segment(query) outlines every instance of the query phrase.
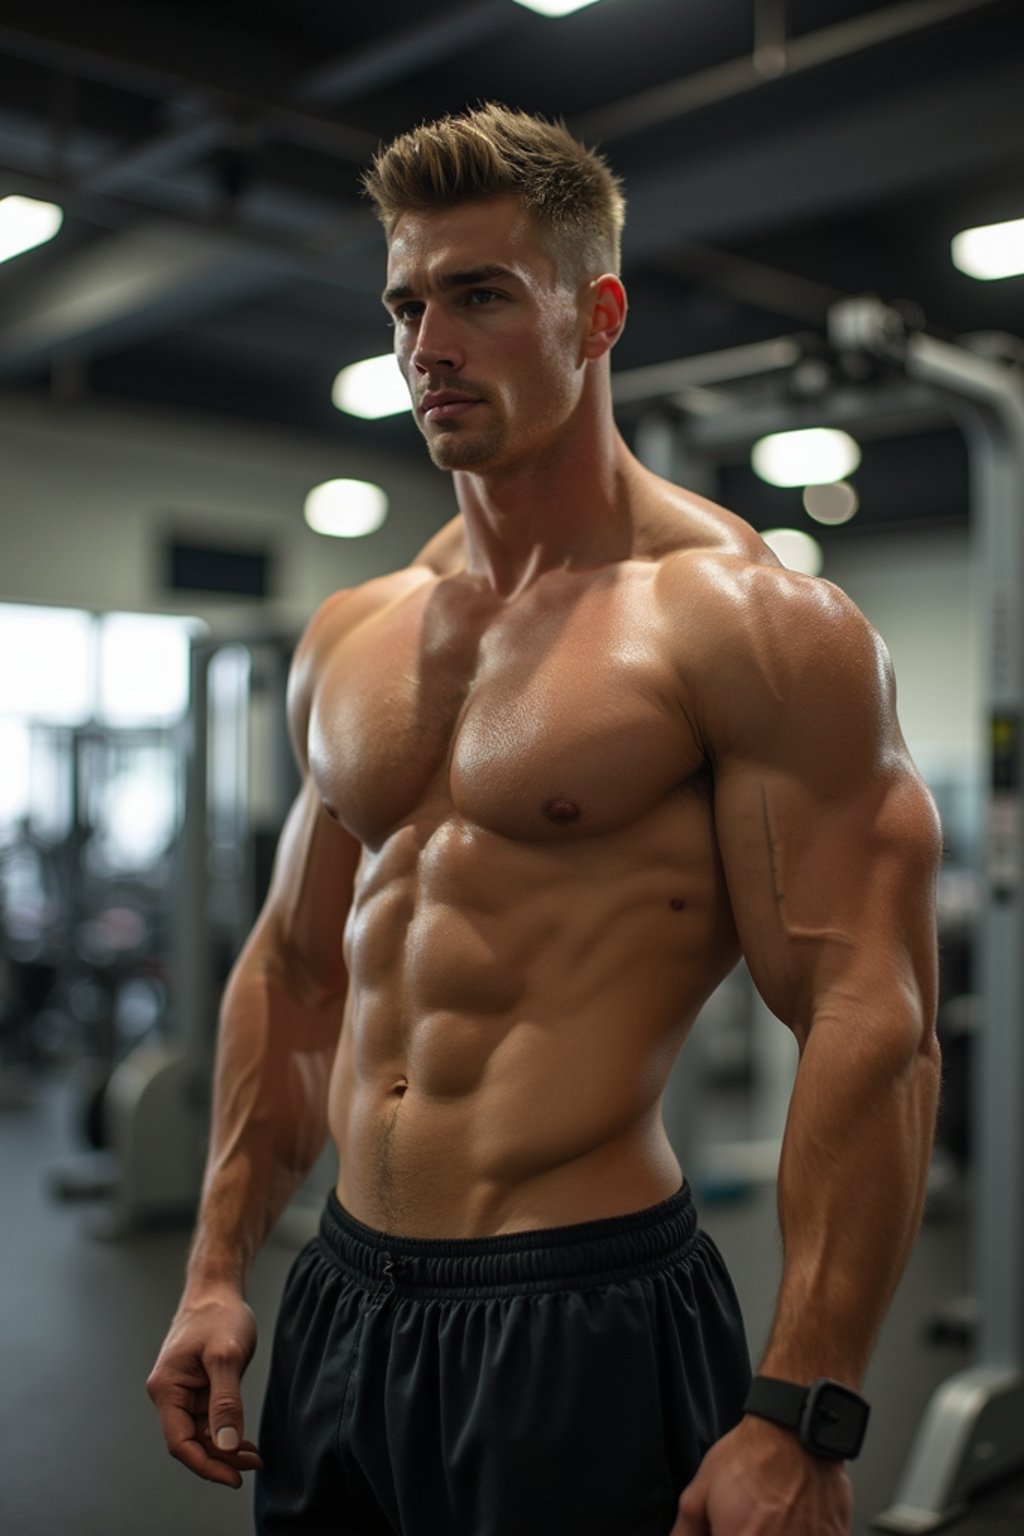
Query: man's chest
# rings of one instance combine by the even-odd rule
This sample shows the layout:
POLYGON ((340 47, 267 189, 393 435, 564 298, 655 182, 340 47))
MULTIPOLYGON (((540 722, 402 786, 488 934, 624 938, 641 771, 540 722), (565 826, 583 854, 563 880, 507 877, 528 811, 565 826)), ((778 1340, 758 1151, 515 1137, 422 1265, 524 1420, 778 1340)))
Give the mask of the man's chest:
POLYGON ((521 840, 557 840, 612 831, 644 814, 700 769, 702 757, 680 701, 680 683, 646 582, 638 580, 580 588, 552 586, 542 601, 522 601, 499 610, 460 600, 458 591, 415 596, 360 628, 333 651, 315 690, 310 726, 310 762, 317 785, 328 808, 366 845, 376 846, 427 802, 444 796, 460 816, 501 835, 521 840))

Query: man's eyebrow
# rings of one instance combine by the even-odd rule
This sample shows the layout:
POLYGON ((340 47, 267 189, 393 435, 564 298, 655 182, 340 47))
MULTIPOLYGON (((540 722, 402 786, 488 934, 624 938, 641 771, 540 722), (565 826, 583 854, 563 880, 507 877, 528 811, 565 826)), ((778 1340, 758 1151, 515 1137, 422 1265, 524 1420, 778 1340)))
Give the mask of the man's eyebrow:
MULTIPOLYGON (((441 291, 445 292, 464 287, 469 287, 486 281, 503 280, 517 280, 517 274, 510 269, 497 264, 485 264, 470 269, 442 274, 439 278, 437 284, 441 291)), ((405 285, 396 285, 386 289, 382 296, 382 301, 386 306, 398 301, 416 297, 415 290, 405 285)))

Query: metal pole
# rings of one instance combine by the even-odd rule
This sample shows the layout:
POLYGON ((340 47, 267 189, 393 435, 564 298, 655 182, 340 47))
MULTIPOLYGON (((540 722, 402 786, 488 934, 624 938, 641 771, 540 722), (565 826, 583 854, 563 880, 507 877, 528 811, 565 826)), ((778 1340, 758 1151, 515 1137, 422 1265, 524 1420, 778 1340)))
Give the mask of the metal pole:
POLYGON ((207 814, 209 667, 217 648, 209 642, 193 640, 191 650, 191 678, 185 782, 184 814, 179 848, 174 935, 176 973, 174 979, 175 1013, 175 1039, 181 1052, 193 1063, 197 1078, 203 1079, 203 1064, 210 1060, 214 1030, 210 1014, 210 959, 207 932, 207 814))

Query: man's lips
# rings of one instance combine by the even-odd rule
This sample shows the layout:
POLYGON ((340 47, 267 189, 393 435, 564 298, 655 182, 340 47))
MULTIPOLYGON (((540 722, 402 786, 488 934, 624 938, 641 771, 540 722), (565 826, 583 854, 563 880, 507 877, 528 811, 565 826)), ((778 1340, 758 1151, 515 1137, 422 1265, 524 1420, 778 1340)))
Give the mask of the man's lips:
POLYGON ((479 398, 454 391, 426 392, 419 402, 419 409, 422 415, 435 422, 458 418, 479 402, 479 398))

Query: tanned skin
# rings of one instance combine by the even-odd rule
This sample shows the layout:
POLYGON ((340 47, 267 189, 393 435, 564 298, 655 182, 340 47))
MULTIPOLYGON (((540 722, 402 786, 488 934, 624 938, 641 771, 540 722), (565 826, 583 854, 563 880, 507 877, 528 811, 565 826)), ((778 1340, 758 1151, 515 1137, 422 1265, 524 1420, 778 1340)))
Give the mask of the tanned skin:
MULTIPOLYGON (((331 597, 314 616, 293 662, 288 710, 304 785, 283 832, 267 903, 227 985, 219 1036, 212 1146, 183 1298, 149 1383, 170 1451, 200 1476, 237 1487, 259 1455, 243 1435, 239 1382, 257 1341, 243 1286, 253 1257, 330 1134, 339 1149, 338 1199, 362 1223, 404 1235, 474 1237, 618 1216, 671 1197, 683 1177, 660 1118, 663 1088, 700 1007, 742 953, 768 1006, 793 1031, 801 1053, 778 1177, 785 1271, 762 1372, 803 1383, 827 1375, 857 1388, 919 1223, 937 1099, 935 879, 941 844, 935 810, 900 737, 886 650, 857 609, 832 585, 785 571, 741 519, 648 473, 629 452, 612 421, 609 354, 625 323, 625 291, 614 275, 568 286, 536 226, 514 198, 401 217, 389 242, 387 303, 421 431, 436 465, 453 473, 459 514, 408 568, 331 597)), ((750 1416, 712 1448, 681 1500, 671 1536, 847 1536, 852 1499, 843 1465, 814 1460, 787 1431, 750 1416)))

